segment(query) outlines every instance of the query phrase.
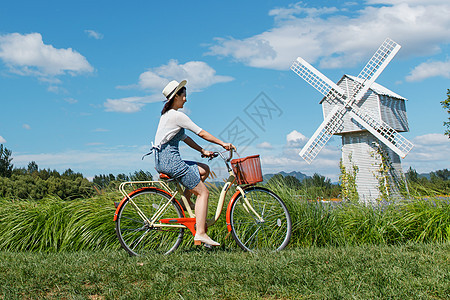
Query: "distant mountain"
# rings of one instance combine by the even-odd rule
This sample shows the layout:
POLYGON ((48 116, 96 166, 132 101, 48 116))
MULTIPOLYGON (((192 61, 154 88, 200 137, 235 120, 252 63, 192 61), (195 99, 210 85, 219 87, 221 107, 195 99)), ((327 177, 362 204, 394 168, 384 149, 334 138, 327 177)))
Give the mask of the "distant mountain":
POLYGON ((294 171, 287 173, 283 171, 280 172, 275 174, 267 174, 263 175, 264 181, 265 182, 267 182, 272 177, 277 174, 281 174, 284 177, 288 176, 292 176, 298 179, 300 182, 304 180, 303 179, 311 177, 307 175, 300 172, 294 171))

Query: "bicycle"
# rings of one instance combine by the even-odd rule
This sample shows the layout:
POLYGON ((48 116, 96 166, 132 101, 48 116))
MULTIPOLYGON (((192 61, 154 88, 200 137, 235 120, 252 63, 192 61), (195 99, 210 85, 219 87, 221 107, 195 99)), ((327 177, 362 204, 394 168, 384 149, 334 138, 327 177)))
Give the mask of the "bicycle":
MULTIPOLYGON (((180 183, 164 174, 160 173, 160 180, 150 181, 131 181, 122 183, 119 188, 124 197, 117 206, 114 218, 116 225, 116 233, 122 247, 131 255, 144 255, 151 252, 158 252, 168 254, 176 250, 183 240, 185 228, 195 235, 195 215, 183 193, 184 189, 180 183), (127 185, 144 184, 149 185, 127 193, 125 189, 127 185), (187 213, 186 215, 176 195, 181 198, 187 213), (169 182, 175 182, 176 190, 169 187, 169 182)), ((213 226, 220 217, 227 193, 232 185, 236 184, 236 191, 227 204, 226 221, 227 229, 232 235, 237 244, 244 250, 252 252, 264 249, 278 251, 286 247, 291 237, 292 225, 290 215, 286 206, 280 197, 268 189, 255 184, 262 181, 261 168, 259 155, 251 156, 232 160, 233 151, 231 149, 227 158, 220 152, 214 152, 215 157, 220 156, 225 163, 229 176, 222 188, 219 198, 214 219, 207 221, 207 227, 213 226)))

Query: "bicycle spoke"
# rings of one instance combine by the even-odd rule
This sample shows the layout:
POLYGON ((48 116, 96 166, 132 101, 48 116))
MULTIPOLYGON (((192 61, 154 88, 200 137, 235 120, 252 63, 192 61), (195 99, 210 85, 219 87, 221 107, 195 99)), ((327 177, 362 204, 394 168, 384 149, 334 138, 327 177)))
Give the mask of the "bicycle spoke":
POLYGON ((149 230, 145 231, 143 235, 141 237, 137 242, 133 248, 132 246, 132 250, 134 250, 142 241, 147 234, 149 230))
POLYGON ((260 230, 261 226, 259 226, 255 231, 248 239, 244 244, 246 244, 246 246, 249 242, 249 241, 253 240, 255 236, 258 232, 260 230))
POLYGON ((139 223, 145 224, 145 222, 140 220, 137 220, 137 219, 124 216, 123 218, 126 219, 139 223))
POLYGON ((252 207, 248 209, 243 208, 244 198, 241 196, 236 199, 231 208, 231 224, 233 236, 239 246, 245 250, 252 251, 261 249, 280 250, 286 246, 290 238, 292 227, 289 214, 283 202, 272 192, 266 189, 258 187, 251 187, 244 190, 247 201, 252 207), (259 215, 259 217, 255 217, 255 213, 259 215))
POLYGON ((131 229, 130 227, 130 229, 126 228, 122 228, 122 231, 131 231, 136 232, 145 230, 145 226, 144 226, 140 228, 135 228, 131 229))

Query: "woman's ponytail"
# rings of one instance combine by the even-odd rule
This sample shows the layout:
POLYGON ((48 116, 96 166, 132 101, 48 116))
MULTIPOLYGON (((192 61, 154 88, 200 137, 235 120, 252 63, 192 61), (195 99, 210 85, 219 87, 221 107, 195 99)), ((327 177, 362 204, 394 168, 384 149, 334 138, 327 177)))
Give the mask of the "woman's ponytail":
POLYGON ((170 110, 174 101, 174 96, 172 99, 166 102, 161 112, 161 115, 165 114, 166 112, 170 110))

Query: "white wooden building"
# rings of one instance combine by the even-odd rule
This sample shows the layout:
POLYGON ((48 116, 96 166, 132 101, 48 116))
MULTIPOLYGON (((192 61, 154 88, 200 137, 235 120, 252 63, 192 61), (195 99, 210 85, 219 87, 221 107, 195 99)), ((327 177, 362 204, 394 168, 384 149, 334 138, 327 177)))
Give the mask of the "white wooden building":
MULTIPOLYGON (((343 118, 343 125, 336 134, 342 136, 342 161, 347 170, 352 170, 354 165, 358 167, 358 171, 356 177, 357 190, 361 201, 368 203, 373 202, 380 197, 380 179, 390 186, 389 196, 394 198, 400 196, 397 188, 399 180, 405 180, 401 166, 401 161, 399 155, 387 147, 374 136, 357 123, 349 114, 345 114, 343 118), (379 171, 380 169, 381 157, 376 153, 380 146, 389 158, 392 167, 388 177, 381 176, 379 171)), ((405 132, 409 130, 406 111, 405 98, 374 82, 370 89, 360 101, 355 103, 356 106, 363 109, 370 115, 378 120, 382 120, 399 132, 405 132)), ((353 85, 358 78, 348 75, 344 75, 337 84, 346 91, 352 91, 353 85)), ((328 102, 323 98, 321 102, 325 119, 335 105, 328 102)))

